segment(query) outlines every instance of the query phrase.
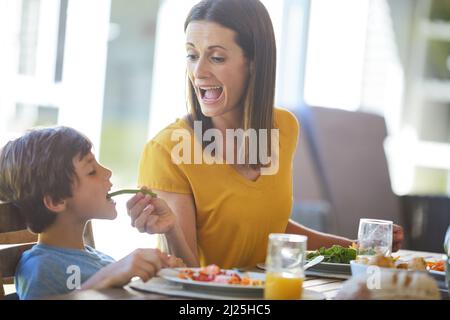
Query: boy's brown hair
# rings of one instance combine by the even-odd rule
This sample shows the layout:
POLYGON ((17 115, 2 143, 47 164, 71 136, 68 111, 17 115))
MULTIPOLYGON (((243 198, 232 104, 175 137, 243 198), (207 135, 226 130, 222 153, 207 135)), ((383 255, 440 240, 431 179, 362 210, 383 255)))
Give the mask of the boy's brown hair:
POLYGON ((55 128, 34 129, 17 139, 9 142, 0 150, 0 200, 11 203, 19 208, 27 223, 28 228, 33 232, 40 233, 50 226, 56 220, 56 214, 47 209, 43 200, 44 196, 49 196, 56 202, 72 196, 72 188, 76 175, 73 160, 77 156, 81 159, 90 152, 92 145, 88 138, 74 129, 66 127, 53 127, 55 128))

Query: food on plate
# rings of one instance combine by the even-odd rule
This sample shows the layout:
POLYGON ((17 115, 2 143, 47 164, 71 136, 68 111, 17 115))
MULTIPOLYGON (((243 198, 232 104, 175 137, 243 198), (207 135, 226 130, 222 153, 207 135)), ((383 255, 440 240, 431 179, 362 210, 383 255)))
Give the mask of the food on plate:
POLYGON ((427 270, 427 264, 424 258, 420 257, 415 257, 408 261, 403 261, 397 258, 390 256, 376 255, 371 257, 358 256, 356 260, 357 263, 380 267, 384 268, 388 268, 403 269, 413 271, 423 271, 427 270))
POLYGON ((346 281, 341 288, 335 299, 340 300, 385 300, 400 299, 405 300, 409 299, 418 300, 440 300, 440 293, 436 281, 426 273, 418 272, 411 272, 400 270, 397 272, 389 272, 383 271, 378 274, 378 278, 374 278, 374 275, 361 274, 346 281))
POLYGON ((400 262, 398 263, 397 263, 395 267, 398 269, 402 269, 407 270, 408 268, 408 263, 406 262, 400 262))
POLYGON ((264 285, 264 281, 259 279, 253 279, 245 275, 245 273, 241 275, 234 271, 221 269, 219 266, 213 264, 201 268, 197 270, 188 268, 181 269, 178 274, 178 278, 188 280, 198 281, 205 282, 211 282, 235 285, 256 286, 264 285))
POLYGON ((445 270, 445 260, 439 260, 437 261, 432 261, 426 262, 426 266, 427 270, 430 270, 444 272, 445 270))
POLYGON ((395 263, 393 258, 391 257, 387 257, 383 255, 376 255, 370 258, 368 264, 371 265, 375 265, 380 267, 389 268, 395 268, 395 263))
POLYGON ((418 257, 416 257, 408 261, 408 270, 425 271, 426 269, 426 263, 424 258, 418 257))
POLYGON ((353 247, 346 248, 338 245, 334 245, 330 248, 322 247, 316 251, 312 251, 307 254, 307 260, 310 260, 320 255, 324 256, 323 262, 349 264, 351 260, 356 260, 356 249, 353 247))

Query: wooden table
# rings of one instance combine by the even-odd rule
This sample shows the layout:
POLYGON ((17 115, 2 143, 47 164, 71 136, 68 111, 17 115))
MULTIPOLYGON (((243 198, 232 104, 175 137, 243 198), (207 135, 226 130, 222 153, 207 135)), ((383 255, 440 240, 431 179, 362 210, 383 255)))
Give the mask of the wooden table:
MULTIPOLYGON (((61 300, 159 300, 186 299, 173 296, 169 296, 155 293, 144 292, 133 289, 126 285, 124 288, 113 288, 98 290, 92 290, 78 291, 68 294, 53 297, 50 299, 61 300)), ((316 291, 324 294, 327 299, 333 299, 340 289, 345 280, 341 279, 313 276, 315 277, 307 277, 304 282, 304 288, 316 291)), ((442 258, 443 254, 434 253, 405 250, 401 250, 394 254, 406 258, 415 257, 438 258, 436 259, 442 258)), ((255 269, 251 271, 256 271, 255 269)))
MULTIPOLYGON (((53 300, 160 300, 183 299, 187 298, 181 297, 169 296, 155 293, 145 292, 133 289, 126 285, 124 288, 114 288, 98 290, 89 290, 79 291, 68 294, 52 297, 50 298, 53 300)), ((304 288, 323 293, 327 299, 332 299, 338 292, 344 280, 340 279, 336 279, 315 277, 307 277, 304 282, 304 288)))

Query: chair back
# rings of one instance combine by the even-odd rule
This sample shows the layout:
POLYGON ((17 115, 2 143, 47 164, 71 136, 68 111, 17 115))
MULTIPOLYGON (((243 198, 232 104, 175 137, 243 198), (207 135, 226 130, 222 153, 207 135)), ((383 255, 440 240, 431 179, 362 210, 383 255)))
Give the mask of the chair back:
POLYGON ((31 248, 37 240, 37 235, 30 232, 27 229, 25 221, 16 207, 9 203, 0 203, 0 299, 4 299, 5 297, 4 285, 13 284, 13 281, 16 267, 23 252, 31 248))
MULTIPOLYGON (((0 299, 11 298, 5 295, 4 285, 10 285, 14 283, 14 277, 17 265, 23 252, 29 249, 36 244, 37 239, 37 235, 30 232, 27 228, 25 220, 19 211, 19 209, 10 203, 0 203, 0 299)), ((93 247, 95 246, 91 222, 89 222, 85 229, 84 237, 85 243, 93 247)))
MULTIPOLYGON (((327 186, 330 199, 323 199, 331 204, 330 213, 332 219, 326 219, 330 224, 326 226, 325 231, 356 239, 360 218, 373 218, 391 220, 397 223, 401 223, 400 204, 398 197, 392 192, 388 165, 384 149, 384 141, 387 135, 387 129, 383 117, 365 112, 353 112, 336 109, 317 107, 311 107, 311 126, 314 130, 316 147, 320 156, 321 165, 327 186)), ((302 138, 298 147, 294 165, 294 195, 297 201, 317 200, 324 197, 322 189, 318 187, 323 181, 318 180, 317 167, 313 165, 315 160, 311 156, 311 146, 302 138)), ((304 134, 303 129, 300 135, 304 134)))

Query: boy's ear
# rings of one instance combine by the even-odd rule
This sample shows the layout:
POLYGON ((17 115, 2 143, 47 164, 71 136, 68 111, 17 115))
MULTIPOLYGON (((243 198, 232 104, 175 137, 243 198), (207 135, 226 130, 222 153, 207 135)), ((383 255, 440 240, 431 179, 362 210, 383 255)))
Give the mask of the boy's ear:
POLYGON ((44 204, 48 210, 49 210, 55 213, 59 213, 65 210, 66 208, 66 202, 65 200, 55 201, 54 200, 51 196, 47 195, 43 197, 43 200, 44 204))

